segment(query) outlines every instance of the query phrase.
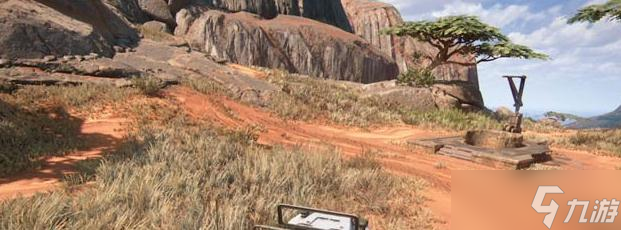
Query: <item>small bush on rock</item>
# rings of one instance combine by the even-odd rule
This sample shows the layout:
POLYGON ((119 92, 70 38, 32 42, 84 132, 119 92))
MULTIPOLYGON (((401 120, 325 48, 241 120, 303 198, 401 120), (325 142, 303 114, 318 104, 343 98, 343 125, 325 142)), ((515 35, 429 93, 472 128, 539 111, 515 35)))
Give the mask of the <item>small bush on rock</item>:
POLYGON ((406 72, 399 75, 397 79, 397 83, 401 85, 411 86, 416 87, 428 87, 432 86, 435 82, 435 77, 431 70, 424 68, 418 69, 409 70, 406 72))

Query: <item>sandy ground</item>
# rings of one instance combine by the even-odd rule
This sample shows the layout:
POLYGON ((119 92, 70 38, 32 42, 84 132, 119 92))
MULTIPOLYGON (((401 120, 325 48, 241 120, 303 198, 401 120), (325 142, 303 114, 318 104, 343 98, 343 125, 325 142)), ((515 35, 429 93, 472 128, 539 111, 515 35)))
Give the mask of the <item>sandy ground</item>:
MULTIPOLYGON (((375 150, 385 168, 394 173, 406 176, 415 176, 426 180, 430 185, 424 194, 428 200, 426 204, 436 216, 438 229, 450 229, 451 217, 451 170, 493 170, 494 168, 448 157, 424 153, 407 145, 406 140, 410 139, 457 135, 457 133, 422 129, 413 126, 401 125, 363 129, 306 122, 284 120, 269 112, 261 109, 241 104, 221 96, 208 96, 184 87, 173 87, 165 90, 165 97, 186 110, 193 118, 209 121, 230 128, 260 127, 261 133, 258 140, 260 144, 272 146, 277 145, 316 148, 334 147, 347 156, 352 156, 375 150)), ((89 142, 91 147, 63 157, 54 157, 46 159, 43 169, 0 180, 0 199, 31 194, 35 192, 48 191, 58 185, 63 174, 72 172, 72 163, 92 157, 98 157, 107 149, 115 147, 124 135, 123 128, 124 119, 110 117, 85 122, 81 130, 86 136, 95 135, 100 138, 91 138, 89 142)), ((565 169, 614 169, 621 166, 621 159, 617 158, 598 156, 585 152, 560 149, 553 149, 555 161, 551 163, 565 169)))

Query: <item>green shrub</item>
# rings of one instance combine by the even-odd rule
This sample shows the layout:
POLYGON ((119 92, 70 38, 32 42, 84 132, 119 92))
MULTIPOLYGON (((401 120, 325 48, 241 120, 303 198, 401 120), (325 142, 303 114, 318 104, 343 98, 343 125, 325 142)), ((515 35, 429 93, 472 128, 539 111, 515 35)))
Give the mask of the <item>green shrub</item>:
POLYGON ((418 87, 428 87, 432 86, 435 82, 435 77, 431 70, 424 68, 418 69, 411 69, 406 72, 399 75, 397 79, 397 84, 418 87))

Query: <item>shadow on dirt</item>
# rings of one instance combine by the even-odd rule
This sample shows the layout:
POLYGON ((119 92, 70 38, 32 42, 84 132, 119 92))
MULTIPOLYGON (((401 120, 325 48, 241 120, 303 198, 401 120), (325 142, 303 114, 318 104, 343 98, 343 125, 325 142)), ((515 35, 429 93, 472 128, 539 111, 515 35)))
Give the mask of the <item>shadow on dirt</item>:
POLYGON ((17 107, 0 99, 0 184, 24 178, 38 178, 42 179, 57 178, 65 172, 73 169, 73 166, 80 158, 62 157, 55 158, 51 156, 60 156, 77 151, 93 151, 104 152, 111 146, 115 146, 120 140, 110 135, 91 133, 86 134, 81 131, 85 120, 70 115, 63 107, 54 107, 32 111, 17 107), (40 170, 27 170, 29 169, 42 169, 40 170))

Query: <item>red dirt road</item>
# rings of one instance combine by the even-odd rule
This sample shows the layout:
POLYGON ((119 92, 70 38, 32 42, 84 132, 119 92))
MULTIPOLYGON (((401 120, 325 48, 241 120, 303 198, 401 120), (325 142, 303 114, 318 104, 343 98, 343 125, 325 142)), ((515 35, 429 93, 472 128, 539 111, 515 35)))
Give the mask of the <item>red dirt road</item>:
MULTIPOLYGON (((410 139, 457 135, 457 133, 419 129, 413 126, 403 125, 375 128, 371 128, 367 130, 356 128, 332 126, 305 122, 283 120, 267 111, 240 104, 224 97, 216 96, 208 96, 183 87, 175 87, 167 90, 166 95, 176 101, 194 118, 207 120, 231 128, 242 128, 250 126, 260 126, 264 132, 259 135, 259 143, 269 145, 297 146, 302 145, 312 148, 328 145, 333 146, 345 154, 351 156, 363 153, 370 150, 380 151, 380 160, 388 170, 397 174, 415 176, 425 179, 430 185, 425 194, 428 200, 427 204, 436 216, 438 221, 436 226, 441 229, 450 229, 451 213, 451 170, 491 170, 496 168, 443 156, 427 154, 408 147, 405 141, 410 139), (438 164, 445 165, 438 168, 438 164)), ((613 169, 621 165, 621 159, 598 156, 585 152, 554 149, 556 162, 562 169, 613 169)))
POLYGON ((110 117, 101 119, 85 121, 81 128, 81 138, 85 141, 88 148, 63 156, 50 157, 45 159, 41 168, 7 178, 0 178, 0 200, 13 198, 20 196, 29 196, 39 192, 45 192, 56 188, 61 184, 61 180, 65 174, 75 172, 74 164, 82 160, 100 157, 107 150, 114 147, 125 135, 124 131, 126 120, 119 118, 110 117))
POLYGON ((414 138, 427 138, 455 134, 418 129, 414 127, 405 125, 377 128, 366 130, 355 128, 330 126, 296 121, 285 121, 266 111, 240 104, 224 97, 210 97, 191 90, 187 88, 175 87, 167 91, 167 95, 178 101, 182 107, 197 119, 203 119, 232 128, 242 128, 250 126, 260 126, 265 132, 260 134, 258 143, 268 145, 274 145, 297 146, 301 144, 310 147, 333 146, 344 154, 351 156, 363 153, 370 150, 379 151, 381 161, 389 171, 402 175, 413 175, 424 179, 432 185, 428 190, 429 206, 438 217, 441 228, 450 228, 450 210, 451 170, 493 169, 487 166, 472 163, 442 156, 427 154, 415 151, 406 145, 405 141, 414 138), (439 163, 443 163, 446 167, 435 167, 439 163))
MULTIPOLYGON (((406 125, 398 125, 365 129, 338 126, 296 121, 286 121, 267 111, 238 103, 221 96, 208 96, 184 87, 173 87, 165 90, 165 96, 176 103, 195 119, 206 120, 230 128, 245 128, 253 126, 261 127, 262 132, 259 137, 259 143, 267 145, 300 146, 308 148, 323 148, 330 145, 349 157, 369 151, 376 151, 385 168, 396 174, 407 176, 415 176, 426 180, 430 185, 424 194, 428 200, 427 204, 437 218, 436 226, 440 229, 450 229, 451 219, 451 170, 491 170, 496 168, 448 157, 423 153, 408 146, 405 141, 410 139, 457 135, 457 133, 434 130, 428 130, 406 125)), ((20 194, 27 195, 43 191, 48 191, 58 186, 63 174, 72 172, 74 162, 93 157, 99 157, 106 149, 114 147, 123 137, 124 119, 107 118, 102 120, 86 121, 81 130, 87 136, 95 136, 88 142, 91 147, 63 157, 48 158, 42 169, 10 178, 0 180, 0 200, 13 197, 20 194)), ((594 169, 614 169, 621 166, 621 159, 594 155, 588 152, 554 149, 555 164, 562 168, 571 170, 594 169)))

